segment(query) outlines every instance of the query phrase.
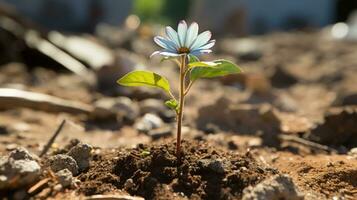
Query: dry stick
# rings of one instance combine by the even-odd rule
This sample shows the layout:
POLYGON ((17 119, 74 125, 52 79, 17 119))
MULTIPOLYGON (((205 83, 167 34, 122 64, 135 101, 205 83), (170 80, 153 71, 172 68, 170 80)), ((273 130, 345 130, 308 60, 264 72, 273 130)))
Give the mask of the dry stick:
POLYGON ((41 157, 47 153, 47 152, 50 148, 54 142, 56 138, 59 134, 63 128, 66 121, 67 120, 63 120, 57 129, 54 133, 53 135, 48 142, 44 148, 39 156, 40 157, 41 157))
POLYGON ((38 182, 30 188, 27 192, 27 193, 31 195, 37 192, 43 188, 51 179, 50 178, 46 178, 44 179, 43 179, 38 182))
POLYGON ((337 150, 327 146, 317 143, 301 138, 295 136, 287 135, 280 135, 282 136, 278 136, 283 140, 289 141, 297 143, 313 148, 326 151, 329 152, 338 152, 337 150))

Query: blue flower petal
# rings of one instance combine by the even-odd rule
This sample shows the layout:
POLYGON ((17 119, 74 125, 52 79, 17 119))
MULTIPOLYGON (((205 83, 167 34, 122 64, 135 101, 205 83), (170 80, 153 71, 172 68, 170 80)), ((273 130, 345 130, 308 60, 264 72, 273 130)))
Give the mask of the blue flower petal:
POLYGON ((213 51, 209 49, 199 49, 197 50, 191 51, 190 54, 197 56, 204 54, 210 53, 213 51))
POLYGON ((175 43, 175 46, 177 50, 180 46, 180 44, 177 32, 171 27, 169 26, 168 25, 165 29, 167 37, 174 43, 175 43))
POLYGON ((210 40, 209 42, 202 46, 197 49, 203 50, 204 49, 208 49, 212 48, 215 44, 216 41, 214 40, 210 40))
POLYGON ((198 34, 198 30, 199 28, 197 23, 195 22, 193 22, 190 26, 187 31, 185 42, 185 47, 189 47, 191 46, 193 42, 196 38, 198 34))
POLYGON ((206 31, 202 33, 197 36, 196 40, 195 40, 190 48, 192 51, 204 45, 210 40, 211 36, 212 35, 210 31, 206 31))
POLYGON ((180 47, 183 47, 185 43, 185 41, 187 30, 187 25, 185 21, 183 20, 181 20, 178 26, 178 30, 177 31, 179 39, 180 45, 180 47))
POLYGON ((154 39, 155 43, 162 47, 162 48, 167 49, 172 51, 176 51, 176 47, 175 49, 176 45, 173 42, 164 38, 160 36, 158 36, 154 37, 154 39))

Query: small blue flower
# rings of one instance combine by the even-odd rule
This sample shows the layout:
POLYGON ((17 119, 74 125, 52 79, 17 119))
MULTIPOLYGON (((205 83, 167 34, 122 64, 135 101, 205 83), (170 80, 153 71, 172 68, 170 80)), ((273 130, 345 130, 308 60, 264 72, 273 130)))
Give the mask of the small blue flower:
POLYGON ((163 48, 163 50, 155 51, 151 56, 159 54, 166 57, 176 57, 185 54, 197 56, 207 53, 211 53, 213 51, 209 49, 214 46, 216 40, 210 40, 212 35, 210 31, 201 32, 198 36, 198 30, 199 28, 196 22, 192 23, 188 28, 186 23, 183 19, 178 25, 177 32, 168 25, 165 30, 167 37, 155 36, 154 40, 156 44, 163 48))

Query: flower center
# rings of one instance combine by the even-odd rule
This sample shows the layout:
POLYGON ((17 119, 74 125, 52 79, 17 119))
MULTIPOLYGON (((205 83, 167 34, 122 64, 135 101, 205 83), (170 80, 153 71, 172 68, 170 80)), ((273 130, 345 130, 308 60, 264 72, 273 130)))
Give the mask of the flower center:
POLYGON ((189 48, 185 47, 181 47, 178 49, 178 53, 182 54, 185 53, 189 53, 190 52, 189 48))

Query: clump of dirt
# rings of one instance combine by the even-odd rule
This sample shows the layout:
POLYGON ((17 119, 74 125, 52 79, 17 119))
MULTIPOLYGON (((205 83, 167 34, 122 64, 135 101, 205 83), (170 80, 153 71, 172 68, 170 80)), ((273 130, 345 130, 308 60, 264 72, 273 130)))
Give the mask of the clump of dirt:
POLYGON ((240 198, 242 194, 243 189, 249 186, 258 184, 267 177, 277 174, 276 170, 270 168, 266 168, 257 163, 249 152, 242 154, 235 153, 214 147, 205 142, 193 141, 183 141, 183 153, 181 159, 177 160, 175 154, 175 143, 159 143, 151 145, 139 145, 135 148, 131 149, 119 149, 108 152, 102 152, 94 156, 92 164, 88 172, 82 174, 78 177, 82 182, 79 190, 86 195, 98 194, 118 190, 124 190, 132 195, 137 195, 145 197, 147 199, 183 198, 187 197, 191 199, 221 199, 240 198))

